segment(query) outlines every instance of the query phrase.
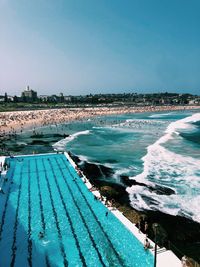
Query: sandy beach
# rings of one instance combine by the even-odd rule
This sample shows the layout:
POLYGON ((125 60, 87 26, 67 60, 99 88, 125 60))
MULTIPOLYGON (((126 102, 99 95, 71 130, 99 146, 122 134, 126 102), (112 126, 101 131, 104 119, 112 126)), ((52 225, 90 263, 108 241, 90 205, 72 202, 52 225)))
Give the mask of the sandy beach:
POLYGON ((52 125, 69 122, 76 120, 82 120, 90 117, 107 115, 122 114, 132 113, 153 112, 166 111, 183 110, 196 109, 200 108, 199 106, 157 106, 135 107, 131 107, 123 106, 121 107, 104 107, 82 108, 74 108, 52 109, 44 110, 26 111, 22 111, 4 112, 0 113, 0 135, 3 136, 7 134, 14 134, 19 133, 28 128, 33 129, 39 126, 52 125))

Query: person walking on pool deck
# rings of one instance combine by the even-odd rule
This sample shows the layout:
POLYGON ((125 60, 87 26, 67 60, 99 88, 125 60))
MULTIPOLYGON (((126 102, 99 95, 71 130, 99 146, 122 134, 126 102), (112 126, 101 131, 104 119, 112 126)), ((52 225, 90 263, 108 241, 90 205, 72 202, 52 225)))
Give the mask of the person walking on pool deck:
POLYGON ((150 247, 150 243, 148 239, 149 238, 145 238, 144 245, 144 249, 149 249, 150 247))

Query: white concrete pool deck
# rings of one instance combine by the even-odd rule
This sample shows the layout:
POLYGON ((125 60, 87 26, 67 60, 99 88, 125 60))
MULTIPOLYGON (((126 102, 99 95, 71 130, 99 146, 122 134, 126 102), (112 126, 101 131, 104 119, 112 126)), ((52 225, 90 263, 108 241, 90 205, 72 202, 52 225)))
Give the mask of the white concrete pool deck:
POLYGON ((0 156, 0 163, 3 167, 6 157, 5 156, 0 156))
MULTIPOLYGON (((159 248, 159 246, 157 246, 157 267, 181 267, 182 265, 180 260, 171 250, 167 250, 164 248, 159 248)), ((141 243, 144 244, 144 241, 146 237, 146 235, 140 232, 138 228, 125 217, 120 211, 115 208, 114 210, 113 207, 107 207, 110 211, 111 212, 125 225, 141 243)), ((94 187, 92 185, 87 178, 83 175, 82 179, 87 187, 95 196, 100 197, 100 195, 99 191, 90 189, 94 187)), ((64 153, 66 157, 74 168, 76 169, 77 167, 75 163, 71 158, 67 152, 64 152, 64 153)), ((154 251, 155 243, 149 239, 151 247, 150 250, 153 255, 154 255, 154 251)), ((101 202, 105 205, 105 200, 101 202)))
POLYGON ((0 164, 2 167, 1 168, 0 183, 0 190, 1 192, 4 182, 4 178, 7 172, 6 170, 3 170, 4 163, 6 158, 5 156, 0 156, 0 164))

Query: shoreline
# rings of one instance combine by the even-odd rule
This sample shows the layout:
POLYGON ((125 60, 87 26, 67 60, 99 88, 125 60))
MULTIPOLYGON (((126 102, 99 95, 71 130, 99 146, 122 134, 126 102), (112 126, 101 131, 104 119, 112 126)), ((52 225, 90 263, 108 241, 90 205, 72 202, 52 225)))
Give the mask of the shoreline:
POLYGON ((112 115, 116 115, 132 113, 158 112, 167 111, 175 111, 200 109, 200 106, 153 106, 135 107, 131 107, 123 106, 121 107, 104 107, 82 108, 72 108, 54 109, 27 111, 0 112, 0 136, 4 136, 7 134, 13 135, 24 131, 24 130, 31 129, 33 130, 38 127, 46 126, 54 124, 54 125, 71 122, 78 120, 84 120, 88 118, 99 116, 112 115))

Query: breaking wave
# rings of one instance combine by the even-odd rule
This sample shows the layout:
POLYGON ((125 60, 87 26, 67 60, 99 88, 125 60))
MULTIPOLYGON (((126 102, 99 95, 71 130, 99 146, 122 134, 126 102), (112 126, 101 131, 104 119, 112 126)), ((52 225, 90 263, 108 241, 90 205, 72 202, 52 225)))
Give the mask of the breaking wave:
POLYGON ((61 140, 57 142, 53 145, 54 150, 61 151, 65 151, 66 149, 65 150, 67 143, 68 143, 72 141, 76 138, 81 135, 86 135, 90 134, 90 130, 87 130, 83 131, 77 132, 71 135, 70 135, 64 139, 61 140))
POLYGON ((144 183, 153 185, 158 184, 169 187, 175 190, 176 194, 170 196, 162 195, 158 195, 154 192, 149 191, 148 189, 140 186, 134 186, 127 188, 132 206, 138 209, 149 209, 160 210, 169 214, 186 216, 200 222, 200 207, 196 204, 200 202, 200 160, 195 158, 173 152, 163 146, 166 143, 171 139, 180 138, 179 133, 180 130, 189 129, 190 131, 194 127, 193 123, 200 121, 200 113, 198 113, 177 121, 170 123, 166 130, 164 135, 153 144, 147 147, 147 154, 142 158, 143 162, 143 172, 131 178, 144 183))

